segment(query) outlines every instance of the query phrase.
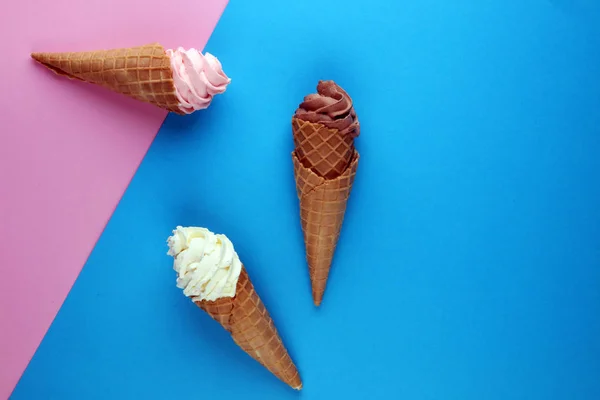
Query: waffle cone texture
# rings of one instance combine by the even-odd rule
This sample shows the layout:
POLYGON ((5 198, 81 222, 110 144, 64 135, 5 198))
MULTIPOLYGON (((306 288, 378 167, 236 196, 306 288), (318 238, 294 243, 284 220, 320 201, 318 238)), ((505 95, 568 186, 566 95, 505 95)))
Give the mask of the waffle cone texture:
POLYGON ((283 344, 271 317, 253 287, 245 268, 242 266, 236 289, 236 297, 225 297, 212 301, 196 301, 197 305, 223 326, 231 335, 236 344, 281 380, 293 388, 298 390, 302 389, 302 382, 296 367, 283 344))
POLYGON ((325 291, 331 265, 343 222, 347 203, 354 181, 359 159, 359 155, 354 147, 352 138, 342 138, 338 131, 330 129, 321 124, 304 121, 293 117, 292 126, 296 148, 292 154, 297 193, 300 205, 300 215, 312 288, 313 301, 316 306, 320 306, 325 291))
POLYGON ((173 80, 173 74, 170 64, 170 59, 163 46, 157 43, 154 43, 137 47, 81 52, 41 53, 32 53, 31 57, 57 74, 71 79, 75 79, 98 85, 113 91, 144 102, 150 103, 166 110, 181 114, 173 80))

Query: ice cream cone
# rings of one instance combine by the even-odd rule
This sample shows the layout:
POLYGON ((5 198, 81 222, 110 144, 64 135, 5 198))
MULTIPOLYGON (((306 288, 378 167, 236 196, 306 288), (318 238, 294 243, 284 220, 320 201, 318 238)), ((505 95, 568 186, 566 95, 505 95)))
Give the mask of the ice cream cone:
POLYGON ((312 293, 314 304, 318 307, 322 301, 326 286, 331 264, 341 229, 348 199, 351 191, 359 160, 359 154, 353 149, 353 156, 348 167, 337 177, 333 179, 326 179, 318 175, 312 170, 301 163, 295 151, 292 154, 297 192, 300 203, 300 215, 306 250, 306 255, 312 287, 312 293))
POLYGON ((196 301, 196 304, 222 325, 231 335, 234 341, 248 354, 256 360, 281 380, 298 391, 303 387, 299 374, 284 345, 271 318, 255 290, 244 267, 242 266, 234 297, 223 297, 213 301, 196 301))
POLYGON ((320 306, 324 294, 334 253, 339 237, 348 199, 351 191, 359 159, 359 155, 354 146, 354 139, 360 135, 360 126, 350 98, 344 90, 332 81, 320 81, 317 86, 317 93, 306 96, 296 111, 292 120, 292 127, 295 149, 292 154, 297 191, 300 203, 300 215, 312 288, 313 301, 316 306, 320 306))
POLYGON ((31 53, 32 58, 56 73, 72 79, 76 79, 99 85, 138 100, 150 103, 172 112, 183 114, 180 108, 173 79, 173 74, 170 64, 170 59, 162 45, 154 43, 142 46, 107 50, 83 52, 47 53, 31 53))

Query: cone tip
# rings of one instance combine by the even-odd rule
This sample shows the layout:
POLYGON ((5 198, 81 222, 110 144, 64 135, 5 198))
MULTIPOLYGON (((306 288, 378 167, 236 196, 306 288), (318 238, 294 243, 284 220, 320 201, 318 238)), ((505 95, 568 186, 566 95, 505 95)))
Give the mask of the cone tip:
POLYGON ((323 295, 321 294, 313 294, 313 301, 315 306, 318 307, 321 305, 323 295))
POLYGON ((48 53, 38 52, 31 52, 30 55, 32 59, 41 64, 46 65, 47 57, 48 57, 48 53))
POLYGON ((300 391, 303 387, 303 385, 301 381, 300 384, 297 386, 293 386, 293 389, 296 390, 300 391))

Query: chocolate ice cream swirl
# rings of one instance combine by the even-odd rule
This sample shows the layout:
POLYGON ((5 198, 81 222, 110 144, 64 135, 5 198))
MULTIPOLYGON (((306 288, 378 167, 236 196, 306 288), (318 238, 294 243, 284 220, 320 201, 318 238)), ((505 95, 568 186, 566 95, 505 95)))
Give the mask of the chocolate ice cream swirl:
POLYGON ((360 131, 360 125, 353 107, 352 101, 346 92, 333 81, 319 81, 317 88, 317 93, 306 96, 296 111, 295 117, 312 123, 319 123, 330 129, 337 129, 341 135, 349 135, 353 138, 359 137, 360 131))

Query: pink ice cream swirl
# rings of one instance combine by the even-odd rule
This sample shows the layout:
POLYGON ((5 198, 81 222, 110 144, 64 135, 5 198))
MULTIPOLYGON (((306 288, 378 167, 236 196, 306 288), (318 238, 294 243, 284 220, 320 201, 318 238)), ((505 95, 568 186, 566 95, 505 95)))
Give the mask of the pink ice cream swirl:
POLYGON ((189 114, 197 110, 208 108, 214 95, 224 93, 227 86, 231 81, 224 72, 218 59, 210 53, 203 54, 194 48, 186 50, 180 46, 177 50, 170 49, 165 52, 170 57, 174 83, 176 91, 176 95, 180 103, 179 107, 182 112, 189 114))

